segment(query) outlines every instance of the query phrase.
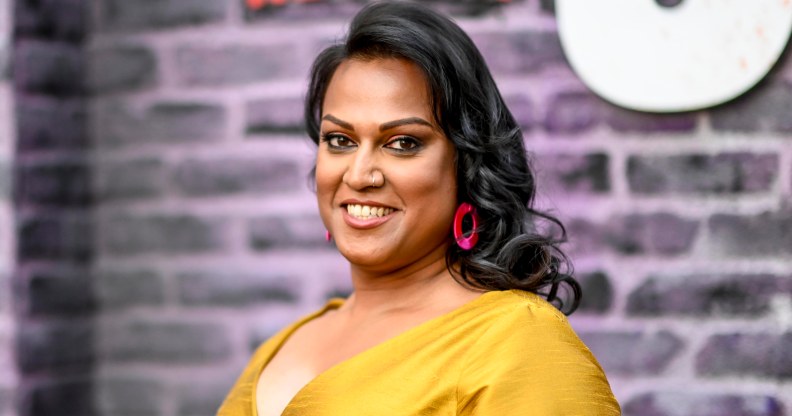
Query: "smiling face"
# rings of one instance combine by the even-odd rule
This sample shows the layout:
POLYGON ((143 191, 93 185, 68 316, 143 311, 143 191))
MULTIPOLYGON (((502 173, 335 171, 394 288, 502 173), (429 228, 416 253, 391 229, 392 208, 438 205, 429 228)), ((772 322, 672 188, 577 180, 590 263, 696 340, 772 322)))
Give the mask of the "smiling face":
POLYGON ((354 266, 381 273, 387 273, 444 259, 456 204, 455 148, 435 122, 425 78, 420 69, 409 61, 398 59, 378 59, 366 60, 350 59, 343 62, 336 70, 327 89, 322 108, 321 135, 316 164, 317 197, 321 216, 326 227, 331 232, 339 250, 354 266))

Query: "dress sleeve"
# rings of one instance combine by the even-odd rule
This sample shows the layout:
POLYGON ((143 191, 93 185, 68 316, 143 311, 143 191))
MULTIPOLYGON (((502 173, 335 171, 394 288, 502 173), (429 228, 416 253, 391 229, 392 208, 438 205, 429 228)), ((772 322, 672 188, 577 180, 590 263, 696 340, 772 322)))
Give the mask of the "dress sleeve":
POLYGON ((530 415, 553 416, 557 415, 604 416, 620 415, 620 408, 612 393, 604 373, 594 357, 574 332, 563 315, 550 305, 538 302, 533 305, 523 305, 495 319, 491 326, 471 347, 467 354, 457 387, 458 415, 493 416, 530 415))

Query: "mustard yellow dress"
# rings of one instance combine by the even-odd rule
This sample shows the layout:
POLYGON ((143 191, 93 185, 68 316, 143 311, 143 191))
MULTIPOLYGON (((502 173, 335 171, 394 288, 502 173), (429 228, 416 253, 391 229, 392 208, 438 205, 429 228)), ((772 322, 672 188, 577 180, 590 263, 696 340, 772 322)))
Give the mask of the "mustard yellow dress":
MULTIPOLYGON (((547 416, 562 415, 620 415, 620 408, 597 361, 571 328, 565 316, 541 297, 524 291, 510 290, 488 292, 455 310, 426 322, 332 367, 319 375, 299 391, 283 412, 282 416, 405 416, 470 415, 482 416, 537 415, 547 416)), ((342 299, 333 299, 322 309, 288 326, 259 347, 219 410, 218 416, 257 416, 256 382, 263 369, 288 337, 305 323, 343 304, 342 299)))

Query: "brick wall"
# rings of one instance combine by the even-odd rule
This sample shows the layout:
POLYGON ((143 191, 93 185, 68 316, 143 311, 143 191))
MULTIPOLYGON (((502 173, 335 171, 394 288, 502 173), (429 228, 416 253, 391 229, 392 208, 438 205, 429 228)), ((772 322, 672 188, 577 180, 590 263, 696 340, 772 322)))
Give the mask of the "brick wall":
POLYGON ((96 31, 90 46, 92 80, 96 96, 92 111, 96 156, 97 234, 96 291, 102 312, 98 322, 98 403, 107 414, 212 415, 256 344, 296 317, 313 309, 332 293, 347 291, 344 265, 324 240, 324 231, 306 180, 313 161, 313 150, 301 131, 301 102, 308 66, 319 45, 337 34, 340 21, 357 8, 347 5, 335 21, 306 20, 298 13, 290 19, 245 16, 242 2, 205 1, 161 1, 146 9, 124 1, 98 1, 94 10, 96 31), (308 37, 303 23, 320 26, 308 37))
MULTIPOLYGON (((345 262, 323 239, 324 232, 306 181, 315 151, 301 131, 301 99, 310 62, 321 47, 341 35, 346 21, 361 6, 359 1, 278 1, 162 0, 142 2, 123 0, 18 1, 15 74, 19 144, 17 152, 18 279, 21 303, 18 364, 23 373, 22 414, 52 414, 55 406, 69 406, 70 414, 145 415, 210 415, 258 342, 298 316, 318 307, 328 296, 349 292, 345 262)), ((566 64, 558 41, 551 1, 525 0, 499 6, 496 1, 432 1, 438 8, 453 14, 479 45, 522 126, 539 173, 542 205, 559 215, 569 227, 571 253, 588 296, 571 321, 605 367, 626 415, 784 415, 792 413, 792 299, 792 148, 791 144, 792 62, 789 52, 764 83, 746 96, 709 111, 668 115, 644 114, 616 108, 589 93, 566 64)))
POLYGON ((12 12, 12 3, 8 0, 0 0, 0 415, 7 416, 14 414, 14 400, 17 383, 17 377, 14 356, 15 322, 12 304, 11 287, 11 277, 14 266, 14 246, 15 238, 12 201, 10 194, 10 173, 13 162, 13 153, 15 138, 13 108, 13 96, 10 75, 10 65, 12 50, 12 12))
POLYGON ((16 344, 17 367, 20 374, 20 387, 17 397, 19 415, 93 415, 92 371, 95 358, 92 342, 94 306, 90 275, 92 252, 91 224, 92 220, 91 157, 87 132, 87 116, 88 92, 85 81, 83 44, 86 38, 87 0, 16 0, 14 4, 15 29, 13 71, 17 137, 14 165, 14 201, 17 241, 14 293, 17 325, 16 344))

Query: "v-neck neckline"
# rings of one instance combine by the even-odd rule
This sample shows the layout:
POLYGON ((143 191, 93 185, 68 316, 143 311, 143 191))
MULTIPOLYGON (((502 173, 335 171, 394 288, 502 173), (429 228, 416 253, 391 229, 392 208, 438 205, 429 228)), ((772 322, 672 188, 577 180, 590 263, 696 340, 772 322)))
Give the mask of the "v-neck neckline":
MULTIPOLYGON (((337 371, 351 362, 356 361, 401 339, 413 333, 418 332, 435 324, 464 312, 480 303, 492 293, 504 293, 504 291, 488 291, 454 309, 423 322, 339 362, 319 373, 299 389, 290 400, 282 412, 281 416, 294 404, 304 391, 324 378, 329 373, 337 371)), ((251 396, 252 415, 258 416, 257 396, 258 384, 262 372, 292 335, 307 323, 320 317, 329 311, 339 309, 344 303, 344 299, 334 298, 328 301, 323 308, 307 316, 291 325, 282 335, 268 356, 257 369, 257 375, 251 389, 251 396)))

